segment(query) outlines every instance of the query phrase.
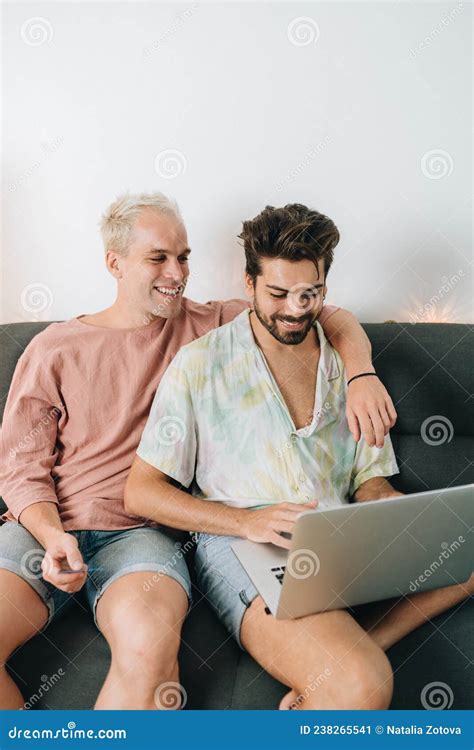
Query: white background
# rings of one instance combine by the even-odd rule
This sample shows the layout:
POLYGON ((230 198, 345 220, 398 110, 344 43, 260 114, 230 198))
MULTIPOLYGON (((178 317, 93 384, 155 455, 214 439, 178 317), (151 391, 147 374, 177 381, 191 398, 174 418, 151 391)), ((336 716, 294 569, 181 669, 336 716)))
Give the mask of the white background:
POLYGON ((265 205, 299 201, 330 215, 338 226, 342 237, 330 275, 328 301, 353 310, 362 321, 409 320, 471 321, 471 151, 470 8, 468 3, 379 2, 375 3, 16 3, 3 5, 3 104, 2 277, 3 305, 0 322, 60 319, 101 309, 114 302, 114 283, 105 270, 97 223, 104 208, 122 191, 160 190, 176 197, 184 215, 193 252, 193 276, 187 294, 198 301, 242 295, 243 253, 236 238, 242 220, 256 215, 265 205), (156 160, 157 155, 169 149, 179 151, 177 162, 156 160))

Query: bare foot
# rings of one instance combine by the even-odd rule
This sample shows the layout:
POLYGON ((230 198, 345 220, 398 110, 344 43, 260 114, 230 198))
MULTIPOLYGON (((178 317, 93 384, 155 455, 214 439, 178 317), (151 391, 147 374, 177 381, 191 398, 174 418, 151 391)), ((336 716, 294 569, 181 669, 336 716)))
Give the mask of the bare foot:
POLYGON ((294 706, 296 699, 297 701, 297 696, 296 691, 292 690, 284 696, 281 701, 279 705, 279 710, 291 710, 294 706))

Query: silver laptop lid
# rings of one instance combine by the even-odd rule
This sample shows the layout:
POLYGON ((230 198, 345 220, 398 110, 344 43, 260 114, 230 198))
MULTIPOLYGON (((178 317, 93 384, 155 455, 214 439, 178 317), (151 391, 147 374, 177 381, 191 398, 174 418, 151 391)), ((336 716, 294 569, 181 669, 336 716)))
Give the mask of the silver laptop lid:
POLYGON ((474 484, 413 494, 404 497, 350 504, 336 509, 310 511, 301 516, 295 527, 276 613, 277 618, 292 618, 330 609, 335 609, 450 585, 467 580, 474 569, 473 529, 474 525, 474 484))

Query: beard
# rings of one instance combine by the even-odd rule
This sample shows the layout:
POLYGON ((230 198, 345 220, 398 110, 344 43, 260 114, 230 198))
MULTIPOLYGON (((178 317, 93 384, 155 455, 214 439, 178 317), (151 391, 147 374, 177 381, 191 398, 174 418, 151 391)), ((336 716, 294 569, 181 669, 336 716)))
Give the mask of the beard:
POLYGON ((256 299, 254 299, 254 310, 257 317, 260 322, 273 337, 281 343, 287 345, 295 345, 301 343, 306 337, 319 316, 320 310, 296 317, 274 314, 270 316, 266 316, 261 310, 258 305, 256 299), (302 328, 294 331, 288 330, 282 331, 277 324, 279 320, 295 323, 305 322, 302 328))

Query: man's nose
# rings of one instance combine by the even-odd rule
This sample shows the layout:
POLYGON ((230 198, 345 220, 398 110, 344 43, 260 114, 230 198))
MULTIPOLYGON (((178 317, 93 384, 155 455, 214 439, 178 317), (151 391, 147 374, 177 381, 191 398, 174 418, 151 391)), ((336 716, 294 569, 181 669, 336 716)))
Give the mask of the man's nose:
POLYGON ((296 298, 287 298, 286 302, 283 308, 282 313, 285 317, 296 319, 300 317, 306 313, 306 310, 296 298))
POLYGON ((315 305, 314 300, 309 296, 301 292, 287 296, 285 308, 285 314, 291 317, 301 317, 311 312, 315 305))
POLYGON ((185 276, 185 270, 181 264, 177 261, 170 260, 166 265, 163 276, 168 279, 176 283, 181 283, 185 276))

